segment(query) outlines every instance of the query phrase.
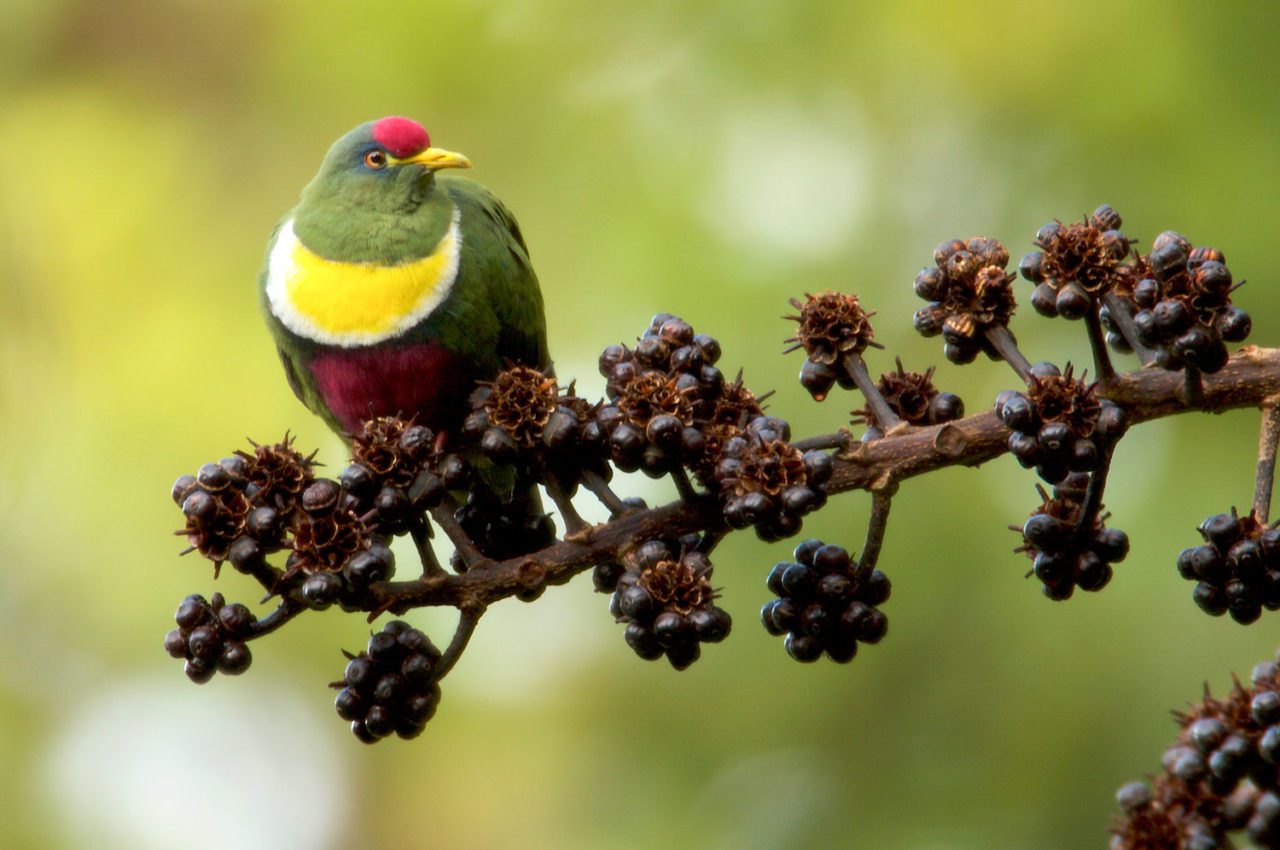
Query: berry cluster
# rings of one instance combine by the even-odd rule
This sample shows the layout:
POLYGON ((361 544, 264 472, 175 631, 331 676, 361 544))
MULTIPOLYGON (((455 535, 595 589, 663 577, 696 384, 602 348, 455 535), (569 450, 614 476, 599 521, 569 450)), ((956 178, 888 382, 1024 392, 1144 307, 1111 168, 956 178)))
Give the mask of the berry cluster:
POLYGON ((814 662, 825 652, 832 660, 843 663, 855 657, 858 643, 877 644, 887 632, 888 619, 877 607, 890 597, 891 583, 883 571, 855 563, 845 548, 811 539, 799 544, 794 551, 795 563, 779 562, 768 575, 767 586, 778 598, 763 605, 761 617, 765 629, 772 635, 786 634, 785 648, 792 658, 804 662, 814 662))
POLYGON ((387 536, 405 533, 413 516, 440 503, 447 491, 439 467, 442 462, 436 450, 436 436, 431 429, 394 417, 378 417, 364 422, 361 432, 352 438, 352 462, 340 475, 345 507, 353 513, 366 517, 370 527, 387 536))
POLYGON ((216 569, 226 559, 242 572, 255 573, 262 568, 264 555, 280 550, 285 544, 285 527, 294 500, 305 486, 313 480, 311 460, 292 449, 292 439, 287 436, 283 442, 272 446, 254 445, 254 454, 239 453, 201 467, 196 475, 183 475, 175 481, 170 495, 181 508, 186 520, 184 528, 176 532, 186 537, 191 548, 213 561, 216 569))
POLYGON ((1056 488, 1052 499, 1037 485, 1043 503, 1020 528, 1014 527, 1023 536, 1023 545, 1014 551, 1024 551, 1033 561, 1032 573, 1042 583, 1044 595, 1052 600, 1070 599, 1076 587, 1094 593, 1106 586, 1113 576, 1112 564, 1124 560, 1129 550, 1128 536, 1121 530, 1104 526, 1105 516, 1083 517, 1082 493, 1078 486, 1081 482, 1071 480, 1067 486, 1056 488))
POLYGON ((1144 259, 1143 271, 1149 274, 1136 282, 1129 297, 1134 311, 1133 322, 1140 343, 1155 350, 1157 364, 1169 371, 1191 366, 1205 373, 1216 373, 1227 363, 1226 343, 1242 342, 1251 331, 1251 319, 1245 311, 1231 303, 1230 295, 1235 286, 1222 252, 1212 247, 1193 247, 1186 237, 1174 231, 1165 231, 1155 238, 1150 255, 1144 259))
POLYGON ((996 398, 995 411, 1002 423, 1012 431, 1008 443, 1010 451, 1024 468, 1035 467, 1042 478, 1052 484, 1061 481, 1071 472, 1090 472, 1104 465, 1111 449, 1127 427, 1127 418, 1119 405, 1096 396, 1096 385, 1074 377, 1072 367, 1069 363, 1064 374, 1052 363, 1042 362, 1032 366, 1027 392, 1004 391, 996 398))
POLYGON ((599 407, 575 396, 571 389, 563 391, 552 376, 530 367, 514 366, 500 373, 493 381, 481 385, 470 397, 471 412, 463 423, 463 435, 477 442, 486 456, 497 464, 519 464, 523 471, 545 482, 552 482, 567 495, 573 494, 585 472, 591 471, 607 482, 612 473, 603 450, 604 436, 596 417, 599 407))
MULTIPOLYGON (((923 373, 905 371, 900 358, 896 358, 896 371, 883 373, 877 383, 877 390, 894 413, 906 423, 917 426, 934 425, 962 418, 965 413, 962 398, 950 392, 941 392, 934 386, 932 379, 935 369, 931 366, 923 373)), ((876 437, 880 436, 872 410, 868 407, 852 410, 853 423, 866 423, 877 430, 876 437)))
POLYGON ((1128 278, 1130 271, 1124 261, 1130 252, 1131 241, 1121 230, 1121 216, 1105 203, 1082 221, 1065 224, 1057 220, 1046 224, 1037 232, 1035 243, 1041 250, 1027 253, 1020 262, 1019 273, 1035 285, 1030 301, 1034 309, 1043 316, 1079 319, 1088 314, 1099 295, 1111 290, 1128 278))
POLYGON ((700 644, 723 641, 731 629, 731 619, 728 613, 714 605, 716 594, 710 583, 712 567, 706 556, 696 551, 686 551, 677 558, 670 543, 655 540, 644 543, 634 552, 634 566, 618 575, 610 605, 611 612, 618 621, 628 624, 623 637, 637 655, 646 660, 653 660, 665 655, 674 669, 683 670, 700 658, 700 644))
MULTIPOLYGON (((725 396, 726 380, 716 365, 721 353, 719 342, 708 335, 696 333, 690 324, 668 313, 655 315, 633 349, 623 345, 610 345, 600 354, 599 370, 607 380, 608 402, 599 408, 595 417, 600 437, 612 462, 623 471, 642 470, 655 478, 681 467, 702 464, 707 450, 706 425, 713 421, 717 407, 725 396)), ((743 401, 752 412, 759 413, 759 404, 748 392, 743 401)), ((741 426, 741 413, 733 425, 741 426)))
POLYGON ((175 615, 176 628, 168 632, 164 640, 164 647, 171 657, 185 659, 184 671, 191 681, 201 685, 210 680, 217 671, 232 676, 242 673, 250 666, 252 655, 245 641, 250 637, 257 620, 245 605, 238 603, 227 604, 221 594, 214 593, 210 601, 199 595, 188 596, 179 606, 175 615))
POLYGON ((869 319, 875 312, 863 309, 856 295, 828 291, 817 295, 805 293, 805 300, 789 299, 798 314, 785 317, 798 323, 796 335, 784 341, 791 344, 786 353, 803 348, 806 354, 806 360, 800 372, 800 381, 816 401, 822 401, 837 382, 843 389, 852 389, 855 385, 848 358, 860 354, 869 346, 880 347, 873 340, 874 332, 869 319))
POLYGON ((1252 513, 1241 517, 1233 509, 1231 513, 1217 514, 1205 520, 1198 529, 1205 543, 1182 551, 1177 562, 1178 571, 1184 579, 1196 582, 1192 597, 1203 611, 1213 616, 1229 613, 1240 624, 1250 624, 1259 618, 1264 607, 1268 610, 1280 610, 1280 529, 1263 526, 1252 513))
POLYGON ((346 652, 349 660, 342 681, 330 685, 340 690, 335 699, 335 709, 340 717, 351 722, 352 733, 363 743, 373 743, 393 733, 404 739, 414 738, 421 733, 436 710, 440 696, 437 669, 441 654, 424 633, 399 620, 386 623, 382 631, 371 635, 366 651, 354 656, 346 652))
POLYGON ((1258 848, 1280 847, 1280 707, 1280 677, 1275 663, 1265 662, 1255 667, 1250 688, 1237 682, 1226 698, 1218 699, 1207 694, 1201 702, 1176 715, 1181 730, 1177 741, 1163 756, 1164 775, 1158 776, 1149 788, 1145 783, 1132 783, 1120 789, 1117 798, 1125 817, 1114 826, 1113 850, 1144 850, 1155 847, 1200 848, 1212 850, 1230 846, 1224 838, 1229 831, 1244 829, 1258 848))
POLYGON ((394 574, 394 559, 390 550, 361 515, 357 514, 356 500, 336 482, 328 479, 317 479, 304 490, 290 525, 292 550, 287 560, 279 589, 299 583, 303 599, 311 607, 321 611, 339 600, 359 593, 372 582, 386 580, 394 574))
POLYGON ((825 486, 834 469, 831 456, 821 451, 802 452, 790 443, 790 429, 786 422, 775 417, 758 416, 739 433, 724 442, 714 474, 724 497, 724 521, 732 528, 755 527, 757 535, 764 541, 776 541, 793 535, 801 529, 803 515, 819 508, 826 502, 825 486))
POLYGON ((987 338, 987 331, 993 328, 1006 328, 1015 308, 1015 300, 1011 286, 1014 275, 1006 271, 1010 255, 998 241, 985 237, 974 237, 966 241, 956 239, 941 243, 934 251, 935 266, 923 269, 915 278, 914 287, 916 295, 930 303, 915 312, 914 326, 922 336, 931 337, 941 334, 944 339, 944 353, 948 360, 957 364, 971 363, 982 350, 998 360, 999 355, 987 338))

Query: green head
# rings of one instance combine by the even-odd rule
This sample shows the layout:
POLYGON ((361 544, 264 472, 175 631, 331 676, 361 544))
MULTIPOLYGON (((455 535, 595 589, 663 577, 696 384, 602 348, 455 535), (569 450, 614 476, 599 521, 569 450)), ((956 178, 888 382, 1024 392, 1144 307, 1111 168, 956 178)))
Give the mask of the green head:
POLYGON ((362 124, 338 139, 328 152, 318 173, 302 192, 303 205, 341 206, 375 213, 398 214, 414 209, 426 198, 435 171, 446 168, 468 168, 472 165, 466 156, 430 146, 429 134, 420 124, 407 118, 393 116, 362 124))

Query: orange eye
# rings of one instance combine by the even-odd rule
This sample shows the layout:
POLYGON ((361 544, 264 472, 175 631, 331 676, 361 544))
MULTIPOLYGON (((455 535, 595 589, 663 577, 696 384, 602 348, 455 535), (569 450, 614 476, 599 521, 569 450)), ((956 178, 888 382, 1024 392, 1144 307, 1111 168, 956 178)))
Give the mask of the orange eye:
POLYGON ((372 169, 379 169, 384 168, 387 164, 387 156, 385 152, 375 149, 366 153, 364 157, 364 162, 366 166, 372 169))

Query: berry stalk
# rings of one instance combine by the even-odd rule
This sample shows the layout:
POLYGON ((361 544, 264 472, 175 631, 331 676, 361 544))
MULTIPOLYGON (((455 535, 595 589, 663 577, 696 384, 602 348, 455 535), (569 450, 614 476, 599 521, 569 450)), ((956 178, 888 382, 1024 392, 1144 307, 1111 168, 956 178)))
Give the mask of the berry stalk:
POLYGON ((993 325, 985 329, 984 334, 987 341, 1000 356, 1015 372, 1023 381, 1029 383, 1031 379, 1031 364, 1021 352, 1013 336, 1005 325, 993 325))
POLYGON ((1269 522, 1269 512, 1275 472, 1277 449, 1277 444, 1280 440, 1280 409, 1277 405, 1277 399, 1268 404, 1264 405, 1260 431, 1253 513, 1258 522, 1264 525, 1269 522))
POLYGON ((844 368, 866 400, 878 425, 882 431, 888 432, 901 426, 902 421, 885 400, 870 375, 864 360, 858 352, 848 352, 843 359, 844 368))

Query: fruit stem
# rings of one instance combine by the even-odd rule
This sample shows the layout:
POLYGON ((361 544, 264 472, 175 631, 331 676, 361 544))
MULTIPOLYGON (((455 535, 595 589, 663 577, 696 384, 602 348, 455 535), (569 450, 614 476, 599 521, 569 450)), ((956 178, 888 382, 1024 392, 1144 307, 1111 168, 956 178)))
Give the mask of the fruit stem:
POLYGON ((465 607, 460 609, 459 620, 450 643, 441 656, 436 668, 436 682, 448 674, 465 649, 485 609, 481 607, 465 607))
POLYGON ((570 534, 576 533, 588 527, 588 524, 577 511, 571 500, 559 485, 553 478, 548 477, 546 484, 547 493, 561 514, 566 526, 566 532, 570 534))
POLYGON ((877 423, 882 430, 887 432, 901 424, 901 420, 893 411, 883 397, 871 377, 864 361, 858 352, 849 352, 844 356, 843 365, 866 400, 877 423))
POLYGON ((867 575, 876 566, 886 531, 891 501, 891 496, 884 492, 872 492, 872 512, 869 520, 867 535, 858 567, 858 574, 867 575))
POLYGON ((438 576, 446 574, 435 555, 431 542, 432 535, 430 525, 419 516, 410 523, 409 529, 422 565, 422 574, 423 578, 438 576))
POLYGON ((474 567, 478 564, 487 560, 455 518, 448 503, 443 503, 431 509, 431 516, 434 521, 448 536, 465 564, 470 568, 474 567))
POLYGON ((677 467, 669 472, 676 486, 680 498, 687 503, 693 504, 698 501, 699 495, 693 487, 688 477, 683 468, 677 467))
POLYGON ((1002 325, 987 327, 984 332, 984 337, 1025 383, 1031 384, 1031 364, 1021 352, 1008 328, 1002 325))
POLYGON ((303 603, 285 597, 274 610, 254 623, 251 631, 245 636, 245 640, 251 640, 259 638, 276 630, 288 622, 307 608, 303 603))
POLYGON ((627 511, 627 506, 610 487, 603 477, 591 470, 583 470, 581 476, 582 484, 597 497, 614 518, 619 516, 627 511))
POLYGON ((1184 367, 1184 383, 1179 393, 1180 398, 1187 407, 1201 407, 1204 401, 1204 391, 1200 369, 1187 363, 1184 367))
POLYGON ((1113 293, 1108 292, 1103 296, 1103 300, 1109 310, 1113 323, 1125 340, 1134 351, 1144 367, 1155 361, 1155 352, 1141 343, 1133 319, 1128 302, 1113 293))
POLYGON ((1084 318, 1094 362, 1096 377, 1103 390, 1114 383, 1116 375, 1107 347, 1097 311, 1097 305, 1093 304, 1084 318))
POLYGON ((851 432, 846 428, 841 427, 838 431, 832 433, 817 435, 792 442, 792 446, 803 452, 815 450, 838 448, 842 449, 847 448, 852 438, 851 432))
POLYGON ((1273 487, 1278 443, 1280 438, 1280 398, 1264 406, 1260 431, 1253 513, 1256 519, 1264 525, 1268 523, 1271 497, 1273 487))
POLYGON ((1093 523, 1102 507, 1102 501, 1111 463, 1113 448, 1105 450, 1100 466, 1090 474, 1082 508, 1076 523, 1076 534, 1080 535, 1091 529, 1093 523))

